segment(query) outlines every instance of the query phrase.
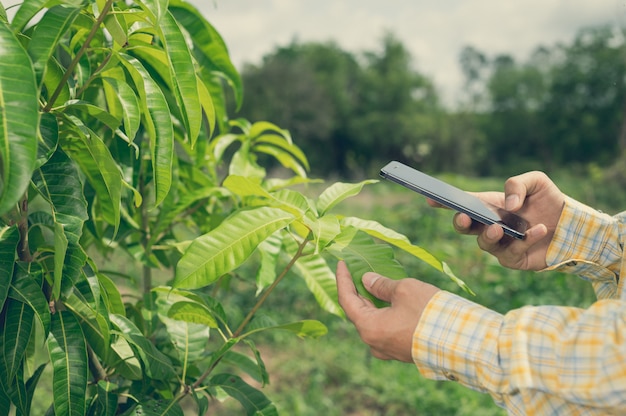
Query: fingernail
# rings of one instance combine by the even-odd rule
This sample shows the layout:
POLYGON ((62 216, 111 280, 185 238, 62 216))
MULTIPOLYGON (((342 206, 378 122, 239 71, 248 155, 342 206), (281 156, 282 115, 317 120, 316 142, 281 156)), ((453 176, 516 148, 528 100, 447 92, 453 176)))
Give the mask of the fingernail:
POLYGON ((505 209, 509 211, 515 210, 518 206, 520 200, 518 195, 514 194, 510 195, 508 195, 505 200, 505 209))
POLYGON ((368 272, 363 275, 362 281, 365 287, 370 289, 373 285, 381 276, 375 273, 371 272, 368 272))

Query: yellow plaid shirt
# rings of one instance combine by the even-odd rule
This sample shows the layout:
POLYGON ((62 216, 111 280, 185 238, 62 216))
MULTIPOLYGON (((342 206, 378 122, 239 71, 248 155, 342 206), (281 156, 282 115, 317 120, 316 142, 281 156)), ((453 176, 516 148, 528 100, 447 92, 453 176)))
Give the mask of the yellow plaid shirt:
POLYGON ((428 304, 415 331, 413 339, 413 359, 420 372, 427 378, 453 380, 471 388, 490 394, 498 405, 504 407, 511 415, 626 415, 626 296, 620 276, 626 273, 624 242, 626 238, 626 212, 613 217, 590 208, 571 199, 567 199, 557 230, 547 254, 548 268, 576 274, 590 281, 599 299, 587 309, 555 306, 527 306, 502 315, 448 292, 440 291, 428 304))

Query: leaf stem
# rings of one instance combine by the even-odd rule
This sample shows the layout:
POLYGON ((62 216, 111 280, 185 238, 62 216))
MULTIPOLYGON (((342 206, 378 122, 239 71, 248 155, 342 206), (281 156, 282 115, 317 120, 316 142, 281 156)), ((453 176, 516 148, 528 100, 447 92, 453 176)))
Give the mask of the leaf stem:
POLYGON ((74 58, 68 66, 61 80, 42 111, 45 112, 49 112, 53 107, 55 102, 61 93, 63 89, 73 72, 74 69, 90 45, 91 42, 100 28, 110 9, 114 0, 107 0, 101 12, 87 37, 74 58))

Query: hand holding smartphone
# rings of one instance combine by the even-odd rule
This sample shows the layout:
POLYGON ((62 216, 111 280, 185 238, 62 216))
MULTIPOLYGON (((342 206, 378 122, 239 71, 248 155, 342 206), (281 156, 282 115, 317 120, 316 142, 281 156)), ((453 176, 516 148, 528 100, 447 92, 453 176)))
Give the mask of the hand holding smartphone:
POLYGON ((506 235, 523 240, 525 232, 528 228, 528 223, 520 217, 512 213, 496 207, 489 206, 478 198, 460 189, 408 166, 396 161, 392 161, 382 168, 380 172, 381 177, 397 183, 423 195, 449 208, 468 215, 474 220, 486 225, 497 224, 502 227, 506 235))

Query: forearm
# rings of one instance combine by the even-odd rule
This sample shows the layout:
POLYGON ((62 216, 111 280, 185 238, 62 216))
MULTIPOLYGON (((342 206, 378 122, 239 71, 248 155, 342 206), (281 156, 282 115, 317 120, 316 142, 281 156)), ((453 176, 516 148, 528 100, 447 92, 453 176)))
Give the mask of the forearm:
POLYGON ((626 309, 623 302, 616 300, 600 301, 587 310, 563 307, 526 307, 501 315, 449 293, 441 292, 432 299, 423 314, 414 334, 413 358, 421 373, 428 378, 454 380, 465 385, 491 394, 498 403, 515 413, 526 414, 546 409, 557 404, 574 409, 591 407, 619 412, 626 412, 626 339, 626 309))

